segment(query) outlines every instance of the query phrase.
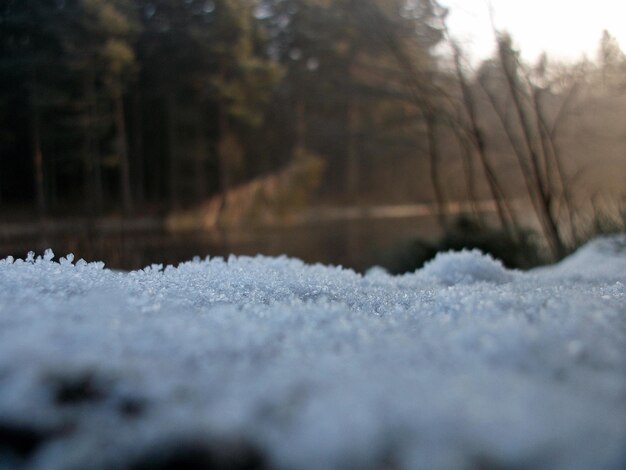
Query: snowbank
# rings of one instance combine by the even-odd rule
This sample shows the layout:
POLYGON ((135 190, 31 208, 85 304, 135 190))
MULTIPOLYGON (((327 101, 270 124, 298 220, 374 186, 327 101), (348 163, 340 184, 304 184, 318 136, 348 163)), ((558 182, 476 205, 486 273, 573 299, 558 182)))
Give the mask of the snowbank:
POLYGON ((309 266, 295 259, 262 257, 196 260, 173 267, 152 266, 141 271, 120 273, 105 269, 101 263, 72 262, 71 256, 53 262, 51 252, 38 259, 0 261, 0 468, 56 469, 225 468, 369 469, 378 468, 436 469, 521 468, 546 469, 623 469, 626 461, 626 237, 595 241, 557 266, 525 273, 505 270, 497 261, 476 252, 442 254, 417 273, 394 277, 376 269, 364 276, 337 267, 309 266))

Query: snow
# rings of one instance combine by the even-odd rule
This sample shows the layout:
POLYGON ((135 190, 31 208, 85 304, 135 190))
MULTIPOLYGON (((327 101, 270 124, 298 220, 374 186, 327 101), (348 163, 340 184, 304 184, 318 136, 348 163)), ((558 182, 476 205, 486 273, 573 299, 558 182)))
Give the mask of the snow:
POLYGON ((128 273, 110 271, 101 263, 73 262, 72 255, 54 262, 51 251, 41 257, 0 261, 0 469, 209 468, 398 469, 623 469, 626 461, 626 236, 595 240, 556 266, 526 272, 508 271, 498 262, 476 251, 442 254, 416 273, 395 277, 375 268, 363 276, 342 268, 305 264, 297 259, 257 257, 198 259, 173 267, 154 266, 128 273))

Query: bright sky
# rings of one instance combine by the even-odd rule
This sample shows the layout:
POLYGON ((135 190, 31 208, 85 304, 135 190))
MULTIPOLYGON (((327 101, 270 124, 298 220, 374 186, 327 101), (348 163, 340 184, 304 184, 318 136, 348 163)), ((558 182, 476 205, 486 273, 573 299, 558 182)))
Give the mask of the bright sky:
MULTIPOLYGON (((522 56, 528 60, 535 60, 544 49, 550 57, 567 60, 576 60, 584 54, 594 60, 603 29, 607 29, 619 42, 623 50, 626 48, 626 0, 491 0, 495 16, 496 27, 511 32, 515 44, 522 52, 522 56)), ((494 49, 494 41, 489 18, 488 0, 440 0, 440 4, 450 8, 448 23, 451 34, 464 43, 466 50, 475 61, 491 56, 494 49)))

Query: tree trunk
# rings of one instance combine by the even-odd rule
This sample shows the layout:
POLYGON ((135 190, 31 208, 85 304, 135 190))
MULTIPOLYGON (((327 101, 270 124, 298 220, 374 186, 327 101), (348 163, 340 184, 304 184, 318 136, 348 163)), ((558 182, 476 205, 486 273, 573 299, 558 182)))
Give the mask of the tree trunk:
POLYGON ((83 147, 84 183, 84 194, 87 213, 90 215, 101 214, 103 201, 101 173, 95 146, 96 139, 94 135, 95 115, 95 102, 94 77, 92 73, 85 75, 83 85, 86 104, 84 123, 83 147))
MULTIPOLYGON (((561 116, 560 111, 553 123, 552 129, 549 128, 541 102, 540 97, 539 90, 533 87, 533 101, 539 133, 542 141, 546 162, 552 159, 554 167, 552 170, 561 188, 561 195, 565 208, 570 227, 571 241, 574 247, 578 242, 578 236, 574 220, 574 211, 569 187, 565 177, 565 172, 556 140, 556 133, 561 116)), ((568 93, 562 106, 563 110, 575 90, 574 86, 568 93)), ((551 171, 551 167, 546 164, 546 171, 551 171)), ((552 187, 556 187, 556 183, 552 183, 552 187)))
POLYGON ((220 189, 223 199, 224 204, 231 185, 229 167, 228 142, 230 132, 227 114, 226 103, 222 100, 219 104, 218 118, 219 122, 218 162, 219 169, 220 189))
MULTIPOLYGON (((488 89, 486 85, 481 83, 482 86, 490 102, 507 137, 509 143, 517 160, 525 185, 527 194, 532 205, 534 211, 545 234, 544 222, 541 216, 540 202, 538 199, 532 178, 530 169, 526 160, 523 150, 520 146, 515 137, 514 132, 504 111, 498 104, 497 100, 493 93, 488 89)), ((546 238, 549 240, 546 234, 546 238)))
POLYGON ((550 188, 546 186, 547 182, 546 177, 542 173, 541 157, 536 148, 529 117, 522 103, 520 86, 515 67, 512 63, 511 58, 507 56, 503 45, 499 43, 499 55, 502 68, 522 131, 527 153, 530 161, 530 175, 534 185, 533 189, 536 193, 538 213, 545 234, 555 259, 560 259, 565 255, 566 250, 560 235, 556 221, 551 211, 551 206, 553 194, 550 188))
POLYGON ((42 220, 47 214, 47 202, 45 193, 43 155, 41 145, 40 113, 37 98, 37 91, 35 86, 33 89, 31 99, 31 150, 34 174, 34 182, 35 188, 37 213, 42 220))
POLYGON ((200 106, 195 117, 195 134, 196 134, 194 154, 194 183, 195 197, 198 202, 203 200, 207 194, 207 183, 205 163, 206 157, 206 147, 205 129, 202 110, 200 106))
POLYGON ((472 147, 470 141, 463 134, 461 129, 455 127, 452 129, 456 138, 462 158, 467 194, 470 204, 472 214, 478 221, 482 223, 482 216, 478 207, 478 199, 476 185, 475 169, 474 165, 472 147))
POLYGON ((353 202, 357 199, 359 191, 360 170, 358 150, 358 125, 359 127, 358 103, 352 93, 348 100, 347 107, 347 138, 346 161, 346 191, 349 198, 353 202))
POLYGON ((503 228, 513 240, 519 239, 519 229, 514 214, 507 204, 505 196, 496 174, 493 170, 487 156, 487 150, 484 135, 478 122, 475 99, 468 83, 461 64, 461 48, 455 43, 453 43, 454 63, 458 81, 461 88, 462 98, 463 105, 469 119, 469 131, 478 153, 480 163, 483 169, 492 198, 496 205, 498 217, 503 228))
POLYGON ((114 118, 114 122, 116 133, 116 148, 120 162, 120 186, 123 209, 125 215, 129 215, 132 211, 132 201, 130 177, 128 149, 125 115, 123 97, 121 90, 121 86, 118 78, 118 82, 113 86, 114 118))
POLYGON ((180 185, 180 176, 176 137, 176 106, 175 101, 169 93, 165 99, 166 109, 166 127, 169 165, 169 196, 171 209, 175 210, 179 209, 180 205, 179 191, 180 185))
POLYGON ((142 107, 142 99, 140 90, 135 90, 132 102, 132 148, 134 167, 134 197, 138 204, 145 202, 145 180, 144 157, 142 107))
MULTIPOLYGON (((218 222, 226 206, 227 202, 228 192, 231 186, 228 149, 228 142, 230 130, 228 115, 228 105, 224 97, 220 95, 218 105, 218 162, 220 186, 220 191, 222 198, 219 210, 218 222)), ((226 82, 227 65, 224 58, 222 57, 219 64, 219 78, 221 83, 226 82)))
POLYGON ((429 110, 425 114, 424 118, 426 127, 428 151, 430 165, 431 181, 433 188, 437 210, 437 218, 439 225, 444 229, 447 225, 447 216, 445 202, 445 195, 439 171, 440 155, 437 138, 437 120, 435 112, 429 110))
POLYGON ((306 108, 303 99, 298 99, 295 104, 296 126, 295 124, 296 129, 295 150, 294 155, 301 155, 305 151, 306 147, 307 130, 306 117, 306 108))

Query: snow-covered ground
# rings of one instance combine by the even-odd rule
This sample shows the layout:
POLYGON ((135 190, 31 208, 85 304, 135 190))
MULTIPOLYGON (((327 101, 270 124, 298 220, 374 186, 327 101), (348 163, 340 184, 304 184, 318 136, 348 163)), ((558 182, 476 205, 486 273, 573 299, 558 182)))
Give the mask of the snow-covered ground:
POLYGON ((476 252, 442 254, 417 273, 394 277, 376 269, 363 276, 341 268, 309 265, 287 258, 242 258, 197 260, 174 267, 154 267, 124 274, 104 269, 101 263, 72 262, 71 256, 53 262, 51 252, 38 259, 0 261, 0 468, 42 469, 213 468, 358 469, 621 469, 626 467, 626 236, 596 240, 558 265, 525 273, 504 270, 499 263, 476 252))

